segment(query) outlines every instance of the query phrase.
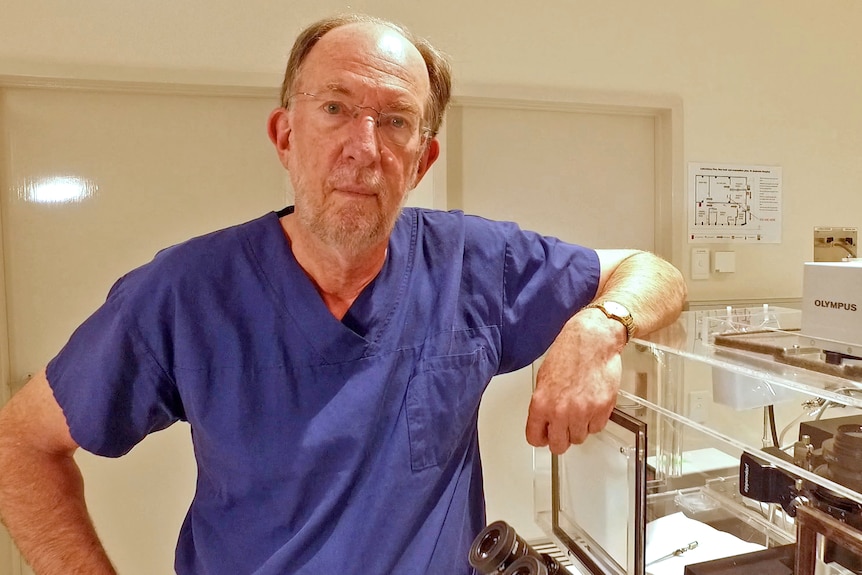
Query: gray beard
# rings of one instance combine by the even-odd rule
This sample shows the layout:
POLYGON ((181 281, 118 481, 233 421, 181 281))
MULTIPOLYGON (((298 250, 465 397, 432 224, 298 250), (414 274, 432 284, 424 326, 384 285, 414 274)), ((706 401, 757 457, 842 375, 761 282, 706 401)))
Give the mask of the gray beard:
POLYGON ((377 212, 372 219, 365 211, 354 209, 350 206, 340 209, 337 213, 325 212, 316 212, 312 210, 303 210, 299 204, 296 210, 301 222, 317 237, 327 245, 336 249, 343 254, 356 255, 378 244, 389 236, 402 209, 387 218, 385 214, 377 212))
MULTIPOLYGON (((378 209, 371 214, 355 206, 344 206, 335 211, 325 206, 305 201, 307 196, 301 190, 306 190, 303 175, 290 172, 291 180, 295 193, 296 213, 301 223, 326 245, 346 255, 357 255, 385 240, 394 228, 395 224, 403 209, 408 194, 404 192, 399 207, 390 214, 378 209)), ((387 192, 382 178, 362 172, 355 176, 370 187, 379 190, 378 202, 387 192)), ((407 189, 412 190, 416 183, 416 176, 420 156, 418 153, 410 169, 414 175, 407 189)), ((338 181, 338 172, 332 176, 333 181, 338 181)))
MULTIPOLYGON (((296 193, 296 214, 305 228, 326 245, 345 255, 357 255, 385 240, 392 231, 406 199, 405 194, 400 207, 391 214, 386 213, 380 208, 380 202, 371 210, 355 205, 349 205, 333 208, 329 206, 317 205, 315 201, 307 202, 305 194, 296 193)), ((301 178, 293 182, 295 190, 303 190, 301 178)), ((375 185, 377 189, 384 193, 382 185, 375 185)))

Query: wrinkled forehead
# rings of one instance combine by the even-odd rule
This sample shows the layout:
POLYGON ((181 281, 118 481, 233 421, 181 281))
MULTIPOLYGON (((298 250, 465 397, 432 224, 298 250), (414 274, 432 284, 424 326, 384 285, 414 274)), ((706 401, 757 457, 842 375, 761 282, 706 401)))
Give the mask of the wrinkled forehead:
POLYGON ((430 82, 424 60, 416 47, 396 30, 382 24, 372 23, 354 23, 335 28, 324 35, 310 51, 300 69, 299 78, 304 90, 321 87, 304 85, 310 83, 329 85, 339 82, 344 82, 358 86, 377 87, 409 92, 421 102, 427 101, 430 91, 430 82))

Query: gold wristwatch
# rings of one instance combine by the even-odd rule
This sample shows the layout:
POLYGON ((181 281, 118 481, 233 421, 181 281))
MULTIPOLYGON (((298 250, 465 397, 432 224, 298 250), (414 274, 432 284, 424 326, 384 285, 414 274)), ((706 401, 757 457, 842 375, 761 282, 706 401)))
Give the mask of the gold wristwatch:
POLYGON ((626 328, 626 344, 633 336, 636 329, 636 325, 632 316, 628 309, 620 303, 613 301, 604 301, 600 302, 595 302, 587 305, 584 309, 591 308, 595 308, 600 310, 609 318, 619 321, 626 328))

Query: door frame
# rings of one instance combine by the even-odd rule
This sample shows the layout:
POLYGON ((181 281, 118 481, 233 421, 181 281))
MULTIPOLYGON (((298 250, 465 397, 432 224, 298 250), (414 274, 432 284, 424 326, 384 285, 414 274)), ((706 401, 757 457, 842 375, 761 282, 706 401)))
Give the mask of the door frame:
POLYGON ((673 95, 626 92, 610 92, 522 86, 466 85, 453 96, 444 127, 438 135, 443 152, 435 165, 434 192, 434 206, 444 208, 457 202, 462 175, 459 171, 462 150, 460 145, 464 111, 473 108, 491 108, 512 110, 588 113, 609 115, 642 116, 652 118, 655 125, 655 182, 654 239, 655 253, 681 269, 683 263, 682 242, 677 240, 684 229, 684 195, 685 175, 683 157, 683 110, 681 97, 673 95))

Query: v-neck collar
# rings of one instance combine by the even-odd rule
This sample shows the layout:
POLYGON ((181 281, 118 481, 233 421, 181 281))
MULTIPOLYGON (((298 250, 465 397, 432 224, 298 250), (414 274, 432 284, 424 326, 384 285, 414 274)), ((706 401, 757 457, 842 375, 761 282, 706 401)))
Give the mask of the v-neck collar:
POLYGON ((281 226, 280 217, 292 212, 292 206, 279 212, 272 212, 259 219, 259 226, 246 231, 245 237, 276 300, 317 352, 328 362, 334 363, 353 360, 374 354, 383 340, 394 316, 403 302, 415 248, 416 214, 411 210, 401 214, 390 237, 388 253, 381 271, 363 290, 349 309, 343 322, 336 319, 328 309, 313 283, 296 260, 281 226))

